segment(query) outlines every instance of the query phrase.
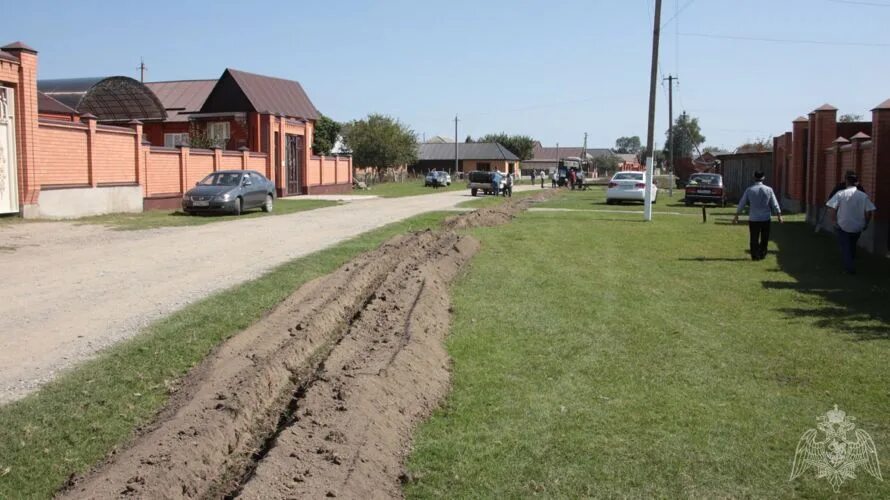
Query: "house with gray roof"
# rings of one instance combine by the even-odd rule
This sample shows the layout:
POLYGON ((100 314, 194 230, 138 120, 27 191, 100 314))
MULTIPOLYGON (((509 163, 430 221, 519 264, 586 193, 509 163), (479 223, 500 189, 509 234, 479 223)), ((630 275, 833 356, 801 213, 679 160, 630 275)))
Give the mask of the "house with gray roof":
POLYGON ((542 171, 552 172, 556 170, 560 160, 571 159, 578 159, 585 163, 592 163, 598 158, 614 155, 612 150, 608 148, 559 147, 543 147, 540 142, 537 142, 533 150, 533 157, 529 160, 525 160, 521 162, 522 175, 528 175, 533 171, 538 172, 542 171))
POLYGON ((499 143, 420 143, 418 147, 418 162, 408 167, 412 172, 421 173, 437 170, 455 173, 455 155, 457 158, 457 172, 470 172, 478 170, 489 171, 497 170, 506 173, 517 171, 519 164, 519 158, 499 143))

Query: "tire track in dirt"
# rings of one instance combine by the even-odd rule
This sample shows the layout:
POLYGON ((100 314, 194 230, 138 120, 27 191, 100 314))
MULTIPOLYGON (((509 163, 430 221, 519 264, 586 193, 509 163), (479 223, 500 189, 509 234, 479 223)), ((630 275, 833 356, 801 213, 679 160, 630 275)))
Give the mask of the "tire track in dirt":
POLYGON ((275 498, 337 496, 342 497, 401 497, 399 480, 414 426, 434 409, 448 392, 450 371, 443 340, 449 330, 450 312, 449 285, 478 248, 478 241, 453 230, 502 224, 549 192, 447 219, 441 231, 427 231, 395 237, 374 251, 359 256, 331 274, 304 285, 263 319, 227 341, 192 371, 155 423, 85 476, 72 481, 59 498, 275 498))

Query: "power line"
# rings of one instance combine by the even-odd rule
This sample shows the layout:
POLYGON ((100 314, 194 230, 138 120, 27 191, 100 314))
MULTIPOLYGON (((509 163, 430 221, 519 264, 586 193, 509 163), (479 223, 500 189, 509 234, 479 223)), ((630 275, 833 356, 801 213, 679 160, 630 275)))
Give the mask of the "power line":
POLYGON ((696 0, 688 0, 682 7, 675 11, 675 14, 661 25, 662 29, 675 19, 688 7, 696 0))
POLYGON ((890 7, 890 4, 884 3, 871 2, 859 0, 827 0, 833 3, 850 4, 855 5, 859 5, 877 7, 890 7))
POLYGON ((768 42, 776 43, 799 44, 814 44, 821 45, 844 46, 877 47, 890 47, 890 43, 849 42, 842 42, 818 40, 788 39, 726 35, 711 34, 702 33, 679 33, 683 36, 719 39, 768 42))

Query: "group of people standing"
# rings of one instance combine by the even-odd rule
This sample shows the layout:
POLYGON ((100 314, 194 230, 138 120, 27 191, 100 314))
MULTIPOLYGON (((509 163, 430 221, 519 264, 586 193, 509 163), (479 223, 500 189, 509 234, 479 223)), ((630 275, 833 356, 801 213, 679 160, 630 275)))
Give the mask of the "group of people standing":
MULTIPOLYGON (((826 208, 830 223, 834 227, 840 249, 843 270, 849 274, 855 274, 855 260, 857 244, 862 233, 867 229, 876 208, 859 184, 857 175, 851 171, 846 173, 845 181, 835 187, 826 203, 826 208)), ((770 230, 771 218, 774 213, 779 223, 783 222, 781 211, 773 189, 764 184, 764 172, 755 172, 753 185, 747 188, 738 204, 736 213, 733 219, 734 224, 738 223, 738 219, 745 207, 749 206, 749 245, 752 260, 761 260, 766 257, 770 230)))

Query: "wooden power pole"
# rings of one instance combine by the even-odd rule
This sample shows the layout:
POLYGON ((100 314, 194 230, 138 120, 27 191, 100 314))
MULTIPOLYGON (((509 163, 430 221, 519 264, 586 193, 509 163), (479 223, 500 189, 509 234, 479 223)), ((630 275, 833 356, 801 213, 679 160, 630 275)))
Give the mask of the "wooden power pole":
POLYGON ((647 146, 647 152, 650 156, 647 160, 645 194, 644 220, 649 221, 652 217, 651 201, 653 176, 654 174, 654 132, 657 76, 660 32, 662 0, 655 0, 654 23, 652 49, 648 119, 647 146))

